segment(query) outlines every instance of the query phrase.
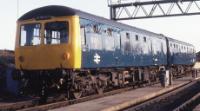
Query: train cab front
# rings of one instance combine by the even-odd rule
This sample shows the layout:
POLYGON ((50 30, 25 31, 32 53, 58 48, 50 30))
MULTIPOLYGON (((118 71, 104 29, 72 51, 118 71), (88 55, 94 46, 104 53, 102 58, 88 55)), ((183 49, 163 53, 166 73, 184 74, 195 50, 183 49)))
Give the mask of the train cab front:
POLYGON ((38 19, 20 20, 18 21, 16 41, 15 50, 15 62, 16 68, 19 73, 13 74, 17 80, 21 80, 22 84, 22 89, 23 95, 30 94, 39 95, 43 97, 46 95, 48 95, 43 92, 53 92, 52 90, 56 91, 60 91, 64 89, 69 89, 67 83, 68 85, 68 79, 66 79, 69 75, 67 71, 70 71, 75 69, 79 69, 81 66, 81 44, 80 33, 79 16, 65 16, 63 17, 54 17, 38 19))
POLYGON ((52 18, 46 18, 43 20, 39 19, 35 19, 23 21, 19 21, 18 23, 16 44, 15 51, 15 56, 16 68, 22 70, 51 70, 64 68, 65 69, 71 69, 80 67, 80 47, 79 42, 77 42, 78 37, 77 34, 77 17, 75 16, 68 16, 70 17, 52 18))

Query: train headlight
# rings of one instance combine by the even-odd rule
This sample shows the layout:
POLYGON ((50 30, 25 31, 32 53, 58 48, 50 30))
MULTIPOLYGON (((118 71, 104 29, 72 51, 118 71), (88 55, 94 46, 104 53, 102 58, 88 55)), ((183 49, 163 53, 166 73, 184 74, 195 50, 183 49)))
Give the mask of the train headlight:
POLYGON ((18 59, 20 62, 24 62, 24 57, 23 56, 19 56, 18 59))
POLYGON ((70 57, 70 53, 64 53, 63 58, 64 60, 68 60, 70 57))

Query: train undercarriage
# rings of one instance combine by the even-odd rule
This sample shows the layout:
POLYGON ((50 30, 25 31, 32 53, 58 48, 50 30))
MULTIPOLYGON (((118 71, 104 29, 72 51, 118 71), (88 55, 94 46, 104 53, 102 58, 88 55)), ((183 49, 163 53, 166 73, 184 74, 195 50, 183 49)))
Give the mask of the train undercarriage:
MULTIPOLYGON (((19 92, 23 95, 40 96, 42 100, 44 100, 49 96, 55 95, 58 94, 65 94, 66 99, 77 99, 82 97, 91 95, 96 94, 101 94, 108 91, 129 86, 134 86, 132 87, 139 86, 145 84, 154 83, 159 81, 160 73, 161 69, 166 67, 153 66, 155 67, 148 67, 126 68, 117 68, 94 69, 74 70, 64 69, 60 69, 48 71, 28 71, 22 70, 18 72, 20 73, 14 74, 14 79, 20 80, 21 84, 21 92, 19 92)), ((192 72, 192 66, 172 66, 169 68, 170 74, 174 77, 179 77, 185 74, 191 74, 192 72)))

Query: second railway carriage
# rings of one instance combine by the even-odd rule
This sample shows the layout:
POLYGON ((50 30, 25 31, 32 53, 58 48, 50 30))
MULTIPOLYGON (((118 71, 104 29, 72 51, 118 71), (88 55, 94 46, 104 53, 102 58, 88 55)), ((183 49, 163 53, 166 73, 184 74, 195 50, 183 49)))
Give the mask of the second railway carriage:
POLYGON ((193 64, 195 61, 195 50, 193 45, 188 43, 187 43, 177 40, 170 38, 168 38, 169 44, 168 42, 169 52, 169 56, 170 54, 169 59, 170 63, 168 64, 175 65, 186 65, 193 64))
POLYGON ((169 68, 173 66, 175 73, 178 65, 181 66, 186 66, 190 67, 194 62, 194 48, 192 45, 169 38, 162 35, 120 23, 115 22, 107 19, 90 14, 74 9, 63 6, 47 6, 40 8, 31 11, 19 18, 17 31, 15 53, 15 57, 16 67, 20 73, 15 75, 16 78, 22 80, 24 93, 28 93, 44 95, 48 92, 59 91, 67 93, 69 98, 71 93, 76 98, 86 95, 98 92, 98 93, 102 93, 105 88, 105 90, 117 87, 123 87, 126 85, 134 85, 137 83, 155 81, 160 67, 167 67, 169 68), (178 50, 174 44, 180 46, 184 50, 178 50))
POLYGON ((184 73, 188 73, 191 72, 191 67, 187 67, 190 66, 192 66, 196 60, 195 60, 196 58, 194 46, 191 44, 187 43, 177 40, 171 38, 167 38, 168 50, 169 48, 168 55, 168 63, 170 67, 171 73, 172 71, 173 76, 179 76, 184 73))

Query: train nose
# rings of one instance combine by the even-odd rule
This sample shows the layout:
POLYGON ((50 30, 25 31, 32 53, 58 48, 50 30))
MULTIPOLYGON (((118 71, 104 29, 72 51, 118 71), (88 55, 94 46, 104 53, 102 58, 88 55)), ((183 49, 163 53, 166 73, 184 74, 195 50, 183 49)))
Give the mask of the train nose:
POLYGON ((62 67, 60 66, 64 67, 65 66, 66 68, 69 63, 70 65, 70 60, 71 56, 69 52, 67 52, 67 48, 63 47, 55 46, 41 46, 39 47, 31 47, 31 51, 29 48, 22 48, 17 52, 21 52, 20 53, 16 53, 16 58, 18 65, 17 67, 23 67, 21 68, 31 70, 50 69, 56 69, 62 67))

